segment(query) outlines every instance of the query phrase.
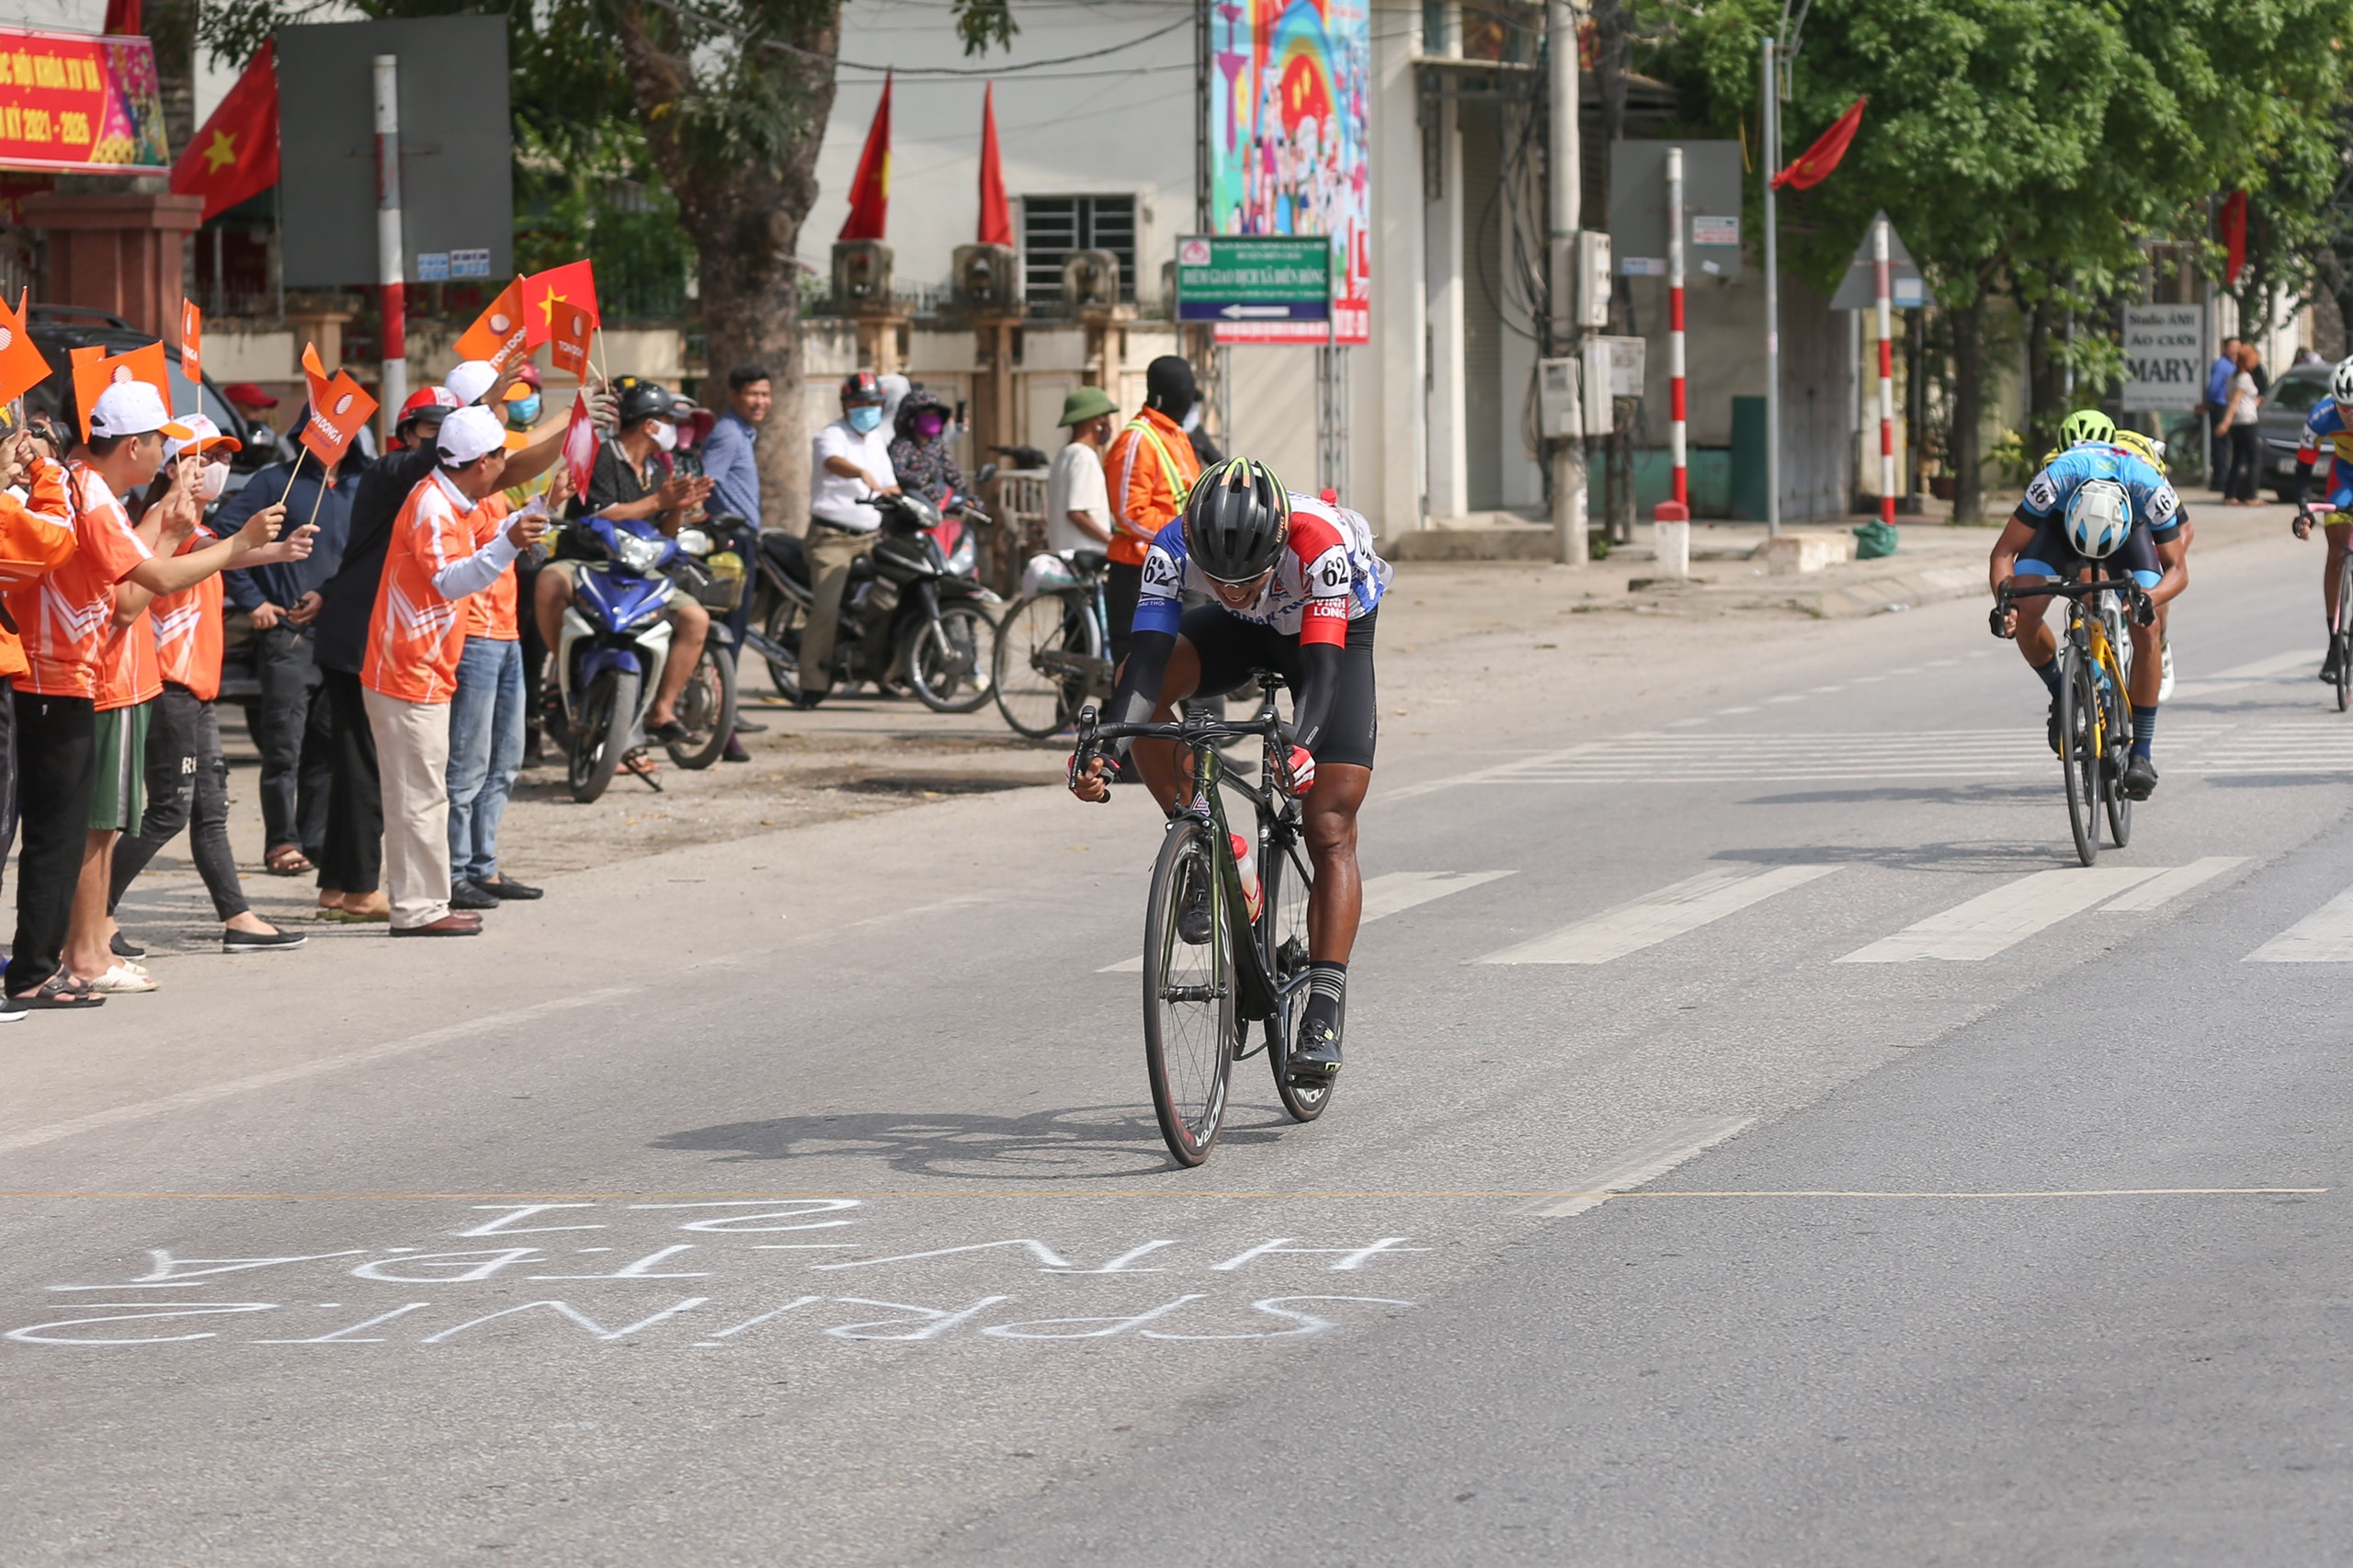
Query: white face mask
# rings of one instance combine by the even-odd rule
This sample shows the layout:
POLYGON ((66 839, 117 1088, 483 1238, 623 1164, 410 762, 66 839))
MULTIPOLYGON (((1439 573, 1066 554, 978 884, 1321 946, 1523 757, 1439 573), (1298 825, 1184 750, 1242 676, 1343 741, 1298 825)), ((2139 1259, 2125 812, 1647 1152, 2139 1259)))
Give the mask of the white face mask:
POLYGON ((651 435, 656 448, 663 452, 672 451, 676 449, 677 437, 676 426, 666 422, 655 422, 651 427, 651 435))
POLYGON ((1181 422, 1181 428, 1189 434, 1198 429, 1201 422, 1201 407, 1198 400, 1181 422))
POLYGON ((199 497, 208 504, 219 500, 225 492, 229 472, 226 465, 218 463, 207 463, 201 472, 198 491, 199 497))

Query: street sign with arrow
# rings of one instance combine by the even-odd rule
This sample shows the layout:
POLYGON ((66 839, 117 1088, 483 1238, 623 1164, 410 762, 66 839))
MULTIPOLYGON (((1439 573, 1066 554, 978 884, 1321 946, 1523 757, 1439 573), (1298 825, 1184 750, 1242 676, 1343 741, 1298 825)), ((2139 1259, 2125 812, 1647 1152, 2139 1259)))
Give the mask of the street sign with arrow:
POLYGON ((1177 319, 1188 322, 1326 322, 1331 316, 1331 243, 1321 236, 1184 236, 1177 241, 1177 319))
MULTIPOLYGON (((1876 267, 1869 226, 1829 306, 1835 310, 1870 310, 1877 302, 1876 267)), ((1891 224, 1889 229, 1891 305, 1897 309, 1919 308, 1930 302, 1921 274, 1891 224)), ((1883 211, 1875 215, 1874 222, 1885 219, 1883 211)))

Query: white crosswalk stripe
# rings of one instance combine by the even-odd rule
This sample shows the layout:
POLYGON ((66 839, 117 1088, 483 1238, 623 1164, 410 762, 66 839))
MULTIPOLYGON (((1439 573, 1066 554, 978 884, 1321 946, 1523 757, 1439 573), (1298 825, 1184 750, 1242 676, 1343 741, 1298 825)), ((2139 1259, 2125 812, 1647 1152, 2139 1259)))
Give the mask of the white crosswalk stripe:
MULTIPOLYGON (((1359 924, 1369 924, 1451 894, 1512 875, 1508 869, 1473 872, 1443 872, 1412 871, 1387 873, 1366 880, 1362 886, 1362 912, 1359 924)), ((1097 973, 1142 972, 1143 961, 1141 954, 1098 969, 1097 973)))
POLYGON ((2068 917, 2157 878, 2163 868, 2058 868, 2017 879, 1842 957, 1843 963, 1889 963, 1927 959, 1959 961, 1981 961, 2068 917))
POLYGON ((2138 913, 2151 911, 2245 862, 2245 857, 2209 857, 2164 871, 2100 906, 2103 913, 2138 913))
POLYGON ((1793 865, 1767 868, 1719 869, 1679 881, 1644 897, 1548 935, 1472 960, 1483 964, 1601 964, 1680 936, 1838 869, 1832 865, 1793 865))
POLYGON ((2311 915, 2269 939, 2247 956, 2245 961, 2274 963, 2291 962, 2353 962, 2353 890, 2347 890, 2311 915))

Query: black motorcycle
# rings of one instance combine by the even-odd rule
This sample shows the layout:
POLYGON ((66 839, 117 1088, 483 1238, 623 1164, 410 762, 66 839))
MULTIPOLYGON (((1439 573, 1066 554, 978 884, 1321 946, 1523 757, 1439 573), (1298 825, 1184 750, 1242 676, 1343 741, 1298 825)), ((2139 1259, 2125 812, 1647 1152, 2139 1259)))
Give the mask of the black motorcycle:
MULTIPOLYGON (((942 510, 917 494, 870 497, 881 518, 875 548, 851 567, 831 662, 835 688, 866 680, 885 695, 907 689, 935 711, 966 714, 984 706, 992 698, 988 655, 994 641, 994 609, 1002 600, 978 579, 977 530, 992 522, 975 505, 960 496, 948 496, 946 510, 964 525, 952 549, 941 546, 942 510)), ((801 538, 780 529, 762 532, 748 647, 764 659, 779 696, 807 705, 800 681, 800 646, 816 593, 801 538)))

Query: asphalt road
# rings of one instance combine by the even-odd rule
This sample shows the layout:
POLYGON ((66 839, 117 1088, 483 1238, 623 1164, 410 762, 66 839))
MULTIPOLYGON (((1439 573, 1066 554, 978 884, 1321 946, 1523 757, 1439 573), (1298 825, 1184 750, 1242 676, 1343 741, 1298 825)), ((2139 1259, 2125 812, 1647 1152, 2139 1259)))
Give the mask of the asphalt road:
POLYGON ((2075 868, 2037 687, 1968 602, 1856 622, 1513 620, 1422 653, 1408 581, 1384 625, 1383 752, 1362 856, 1377 908, 1353 964, 1348 1070, 1323 1122, 1290 1125, 1253 1061, 1225 1140, 1201 1170, 1170 1168, 1145 1100, 1131 972, 1154 822, 1131 793, 1098 811, 1031 789, 657 856, 574 876, 472 944, 328 940, 283 960, 176 960, 164 991, 80 1019, 34 1017, 0 1038, 0 1562, 14 1563, 2192 1563, 2343 1561, 2353 1535, 2346 1400, 2347 971, 2353 959, 2353 725, 2314 681, 2317 550, 2279 540, 2213 551, 2174 623, 2184 686, 2157 734, 2163 782, 2128 847, 2075 868))

